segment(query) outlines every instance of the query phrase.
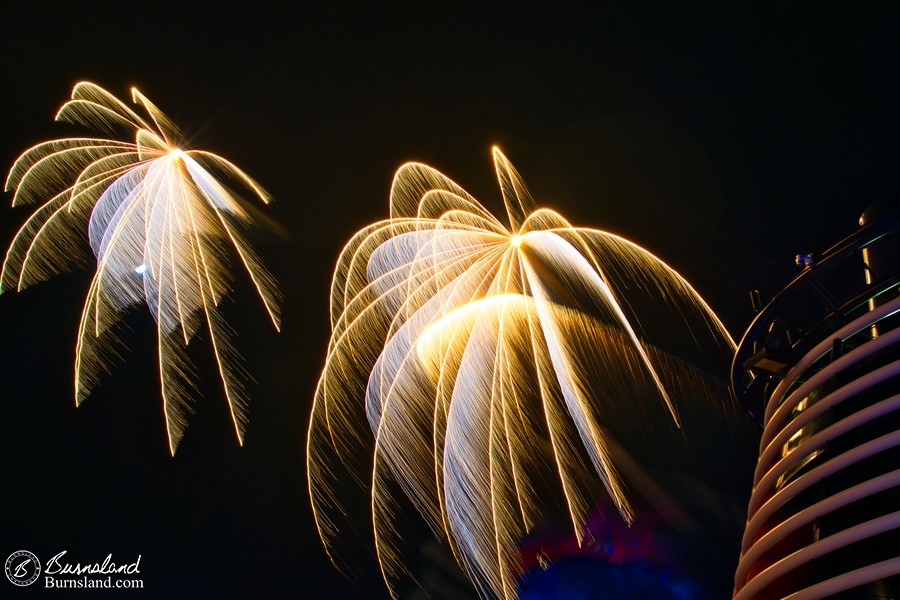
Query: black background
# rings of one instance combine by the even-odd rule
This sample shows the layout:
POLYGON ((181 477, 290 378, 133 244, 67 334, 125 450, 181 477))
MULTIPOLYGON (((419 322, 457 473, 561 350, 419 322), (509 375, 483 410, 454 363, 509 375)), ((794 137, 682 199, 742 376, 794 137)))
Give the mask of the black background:
MULTIPOLYGON (((752 318, 747 291, 759 287, 766 299, 792 278, 794 253, 822 250, 853 230, 858 215, 873 201, 894 202, 900 185, 899 9, 896 3, 724 3, 717 9, 693 3, 596 3, 592 9, 381 3, 378 7, 168 3, 20 3, 0 8, 0 55, 3 77, 0 163, 8 165, 31 144, 75 132, 51 120, 77 80, 92 80, 125 99, 135 85, 184 129, 194 146, 224 154, 263 184, 277 200, 268 213, 285 233, 261 240, 261 249, 285 293, 283 333, 275 335, 256 298, 246 291, 236 294, 239 345, 256 380, 246 445, 238 449, 216 379, 209 375, 201 403, 174 460, 168 454, 159 390, 152 319, 143 311, 128 320, 132 352, 80 409, 74 409, 72 375, 77 322, 91 274, 82 271, 0 298, 3 473, 0 555, 27 548, 44 559, 65 548, 73 560, 133 559, 138 553, 148 593, 181 597, 266 594, 318 598, 386 597, 376 578, 353 583, 331 568, 316 536, 306 492, 304 449, 308 414, 328 339, 327 291, 334 262, 343 244, 359 227, 386 216, 388 191, 395 168, 409 159, 435 165, 495 211, 502 209, 490 159, 490 145, 499 144, 524 176, 540 204, 554 207, 573 223, 618 232, 658 254, 693 282, 737 336, 752 318)), ((4 245, 30 212, 7 208, 0 215, 4 245)))

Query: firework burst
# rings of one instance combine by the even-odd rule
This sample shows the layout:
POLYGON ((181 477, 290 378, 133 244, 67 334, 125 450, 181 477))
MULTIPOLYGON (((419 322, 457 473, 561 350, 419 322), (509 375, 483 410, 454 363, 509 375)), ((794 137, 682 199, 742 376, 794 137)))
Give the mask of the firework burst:
POLYGON ((660 347, 665 331, 715 353, 725 366, 734 343, 710 308, 681 276, 649 252, 617 235, 573 226, 555 211, 536 207, 520 176, 497 148, 492 152, 509 223, 504 225, 456 183, 428 166, 410 162, 397 171, 390 194, 390 219, 363 228, 343 249, 335 270, 331 295, 332 337, 315 397, 308 440, 308 473, 311 498, 321 538, 334 561, 338 537, 355 527, 347 512, 348 481, 356 481, 368 495, 375 548, 386 585, 395 596, 401 576, 411 576, 400 553, 399 510, 409 500, 439 538, 448 541, 454 555, 482 595, 514 597, 521 563, 516 543, 557 511, 570 525, 579 543, 589 542, 588 517, 604 497, 611 500, 626 523, 635 518, 629 493, 648 489, 646 481, 627 481, 617 460, 624 456, 610 431, 639 430, 643 421, 660 421, 679 435, 680 409, 704 389, 704 376, 660 347))
POLYGON ((192 410, 195 374, 187 355, 187 344, 201 328, 207 329, 239 442, 243 443, 247 418, 244 373, 232 341, 233 336, 218 307, 232 284, 235 258, 244 266, 277 329, 280 319, 275 282, 261 264, 242 233, 253 223, 247 204, 226 185, 232 185, 268 204, 269 196, 251 178, 221 156, 188 148, 185 138, 163 113, 136 89, 132 90, 133 101, 147 113, 144 118, 99 86, 86 82, 75 85, 72 95, 55 116, 57 120, 82 125, 112 136, 125 135, 125 139, 68 138, 41 143, 24 152, 12 167, 5 188, 14 192, 13 205, 41 204, 14 237, 2 268, 0 291, 19 290, 89 260, 85 237, 96 260, 96 272, 90 285, 78 332, 75 368, 75 404, 81 404, 122 349, 112 327, 133 307, 146 303, 157 325, 160 378, 170 452, 174 454, 192 410))

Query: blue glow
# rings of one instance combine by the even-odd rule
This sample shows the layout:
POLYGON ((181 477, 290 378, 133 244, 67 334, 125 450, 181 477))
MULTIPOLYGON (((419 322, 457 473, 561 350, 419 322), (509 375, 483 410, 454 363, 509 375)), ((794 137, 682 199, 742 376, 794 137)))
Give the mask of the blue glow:
POLYGON ((139 275, 143 275, 147 270, 147 268, 146 264, 142 264, 135 268, 135 273, 139 275))
POLYGON ((648 561, 638 561, 621 565, 613 565, 588 557, 582 557, 551 564, 547 569, 536 567, 519 578, 518 593, 520 600, 556 600, 562 598, 585 600, 627 600, 635 598, 652 598, 660 600, 710 600, 710 596, 699 583, 671 568, 663 568, 648 561))

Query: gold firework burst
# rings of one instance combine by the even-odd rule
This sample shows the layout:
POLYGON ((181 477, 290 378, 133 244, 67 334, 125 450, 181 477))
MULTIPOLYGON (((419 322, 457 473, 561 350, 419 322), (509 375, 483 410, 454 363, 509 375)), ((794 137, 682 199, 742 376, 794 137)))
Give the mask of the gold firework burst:
POLYGON ((135 88, 132 100, 147 112, 144 118, 98 85, 81 81, 56 116, 57 120, 85 126, 112 136, 127 134, 127 139, 68 138, 43 142, 24 152, 12 167, 6 185, 7 192, 14 190, 13 206, 41 203, 12 240, 0 277, 0 291, 19 290, 84 262, 86 237, 98 265, 85 302, 78 334, 75 368, 75 404, 80 404, 94 388, 120 346, 112 328, 132 306, 147 304, 156 323, 162 395, 170 450, 174 455, 191 411, 194 372, 186 355, 188 343, 201 328, 207 328, 239 442, 243 443, 247 417, 242 367, 230 331, 217 306, 231 287, 234 257, 241 262, 256 288, 276 329, 280 326, 278 294, 274 283, 242 233, 254 222, 242 198, 226 186, 230 183, 267 204, 270 199, 261 187, 228 160, 213 153, 188 148, 185 138, 163 113, 135 88))
POLYGON ((402 492, 440 539, 447 539, 457 559, 482 594, 512 598, 519 566, 515 543, 545 520, 550 507, 558 504, 581 544, 586 536, 585 524, 601 493, 607 495, 627 522, 633 518, 628 482, 619 467, 609 428, 659 414, 677 432, 680 410, 703 386, 699 373, 660 348, 660 331, 673 329, 727 360, 735 345, 717 317, 686 280, 650 252, 618 236, 598 230, 575 227, 551 209, 537 208, 518 173, 497 148, 493 160, 510 223, 504 225, 455 182, 428 166, 412 162, 399 168, 390 193, 390 218, 364 228, 343 248, 334 275, 331 296, 332 335, 313 407, 307 447, 310 496, 322 541, 334 560, 334 544, 348 523, 345 480, 356 480, 369 496, 374 542, 382 573, 392 595, 404 570, 396 525, 402 492))

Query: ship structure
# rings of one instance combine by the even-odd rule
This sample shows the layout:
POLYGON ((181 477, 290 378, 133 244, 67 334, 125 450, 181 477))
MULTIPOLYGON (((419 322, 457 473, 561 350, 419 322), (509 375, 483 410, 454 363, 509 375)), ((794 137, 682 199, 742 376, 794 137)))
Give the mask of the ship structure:
POLYGON ((734 587, 734 600, 843 598, 847 599, 887 599, 900 597, 900 208, 871 208, 861 217, 859 229, 823 253, 798 255, 799 275, 760 310, 738 346, 732 369, 732 390, 763 429, 734 587))

